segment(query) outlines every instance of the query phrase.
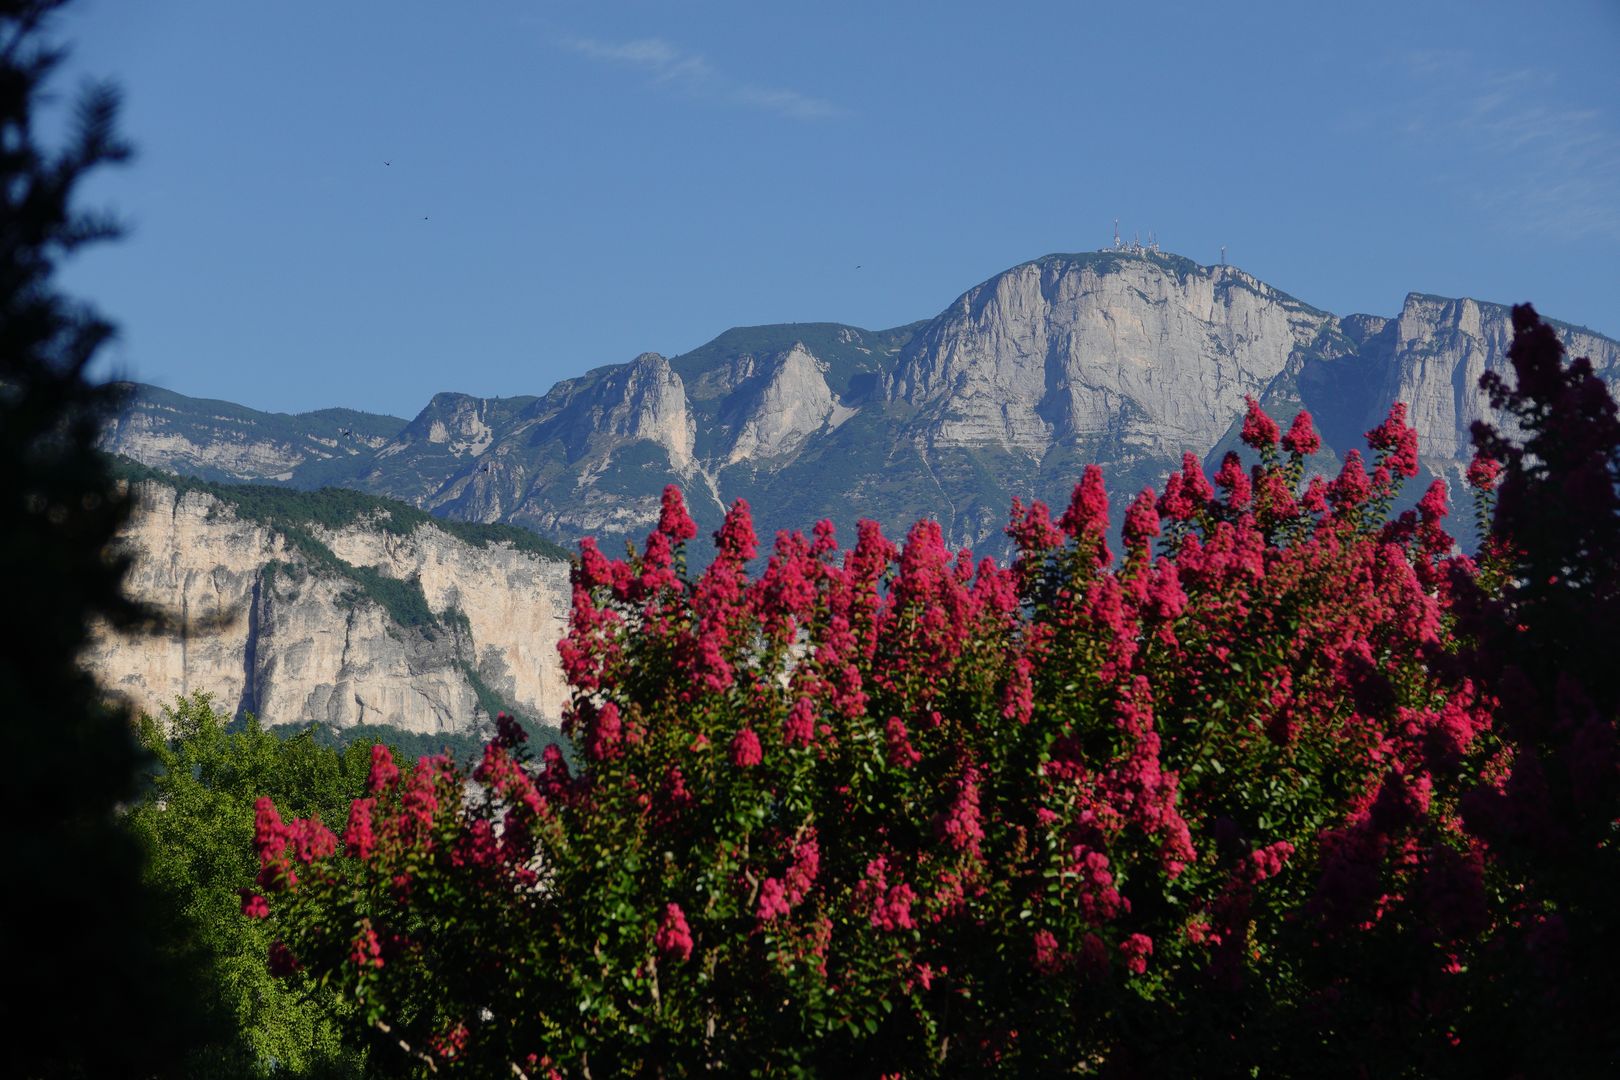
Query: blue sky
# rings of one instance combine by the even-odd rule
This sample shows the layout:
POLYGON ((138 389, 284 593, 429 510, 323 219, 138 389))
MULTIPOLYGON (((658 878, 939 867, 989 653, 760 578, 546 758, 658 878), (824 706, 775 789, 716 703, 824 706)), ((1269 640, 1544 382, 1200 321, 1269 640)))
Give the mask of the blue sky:
POLYGON ((82 255, 63 280, 121 324, 110 366, 180 392, 290 412, 339 404, 411 417, 439 389, 498 396, 543 392, 559 379, 651 349, 676 355, 734 325, 827 319, 878 329, 932 316, 976 282, 1028 258, 1107 244, 1114 220, 1202 263, 1227 257, 1278 287, 1332 311, 1394 314, 1408 290, 1536 303, 1543 313, 1620 337, 1620 12, 1615 0, 1360 3, 778 3, 340 0, 82 0, 58 25, 76 51, 63 89, 92 74, 120 82, 138 161, 91 184, 89 201, 117 209, 134 228, 128 240, 82 255))

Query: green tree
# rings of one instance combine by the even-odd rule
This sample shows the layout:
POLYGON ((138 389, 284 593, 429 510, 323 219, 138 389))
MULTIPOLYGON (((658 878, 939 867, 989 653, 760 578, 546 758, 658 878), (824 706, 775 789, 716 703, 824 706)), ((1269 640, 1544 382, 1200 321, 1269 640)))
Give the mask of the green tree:
POLYGON ((148 879, 154 887, 184 899, 176 914, 216 966, 218 1001, 234 1022, 235 1036, 192 1048, 186 1072, 191 1077, 295 1076, 302 1077, 363 1076, 365 1052, 343 1047, 337 1035, 344 1010, 334 1001, 312 999, 271 976, 264 961, 271 939, 264 923, 241 915, 239 891, 252 884, 258 866, 253 847, 255 799, 270 792, 279 804, 327 821, 345 820, 351 800, 363 794, 370 763, 370 741, 356 741, 343 750, 320 744, 309 729, 285 740, 263 729, 253 717, 234 731, 206 693, 198 692, 165 709, 160 718, 142 717, 140 739, 158 763, 150 787, 129 817, 148 854, 148 879))
POLYGON ((94 443, 117 392, 86 377, 89 364, 114 331, 100 316, 56 292, 52 278, 60 259, 118 232, 113 221, 76 209, 73 194, 86 174, 129 155, 114 129, 118 95, 105 85, 81 93, 67 145, 53 152, 35 141, 35 113, 62 52, 45 41, 48 22, 63 0, 0 0, 0 584, 11 608, 0 624, 0 752, 14 767, 0 793, 0 849, 6 852, 5 910, 0 913, 0 956, 42 958, 14 974, 0 1008, 7 1072, 26 1077, 168 1075, 188 1044, 203 1036, 195 959, 165 934, 165 900, 143 887, 140 848, 118 812, 136 793, 140 756, 128 714, 103 704, 100 688, 77 665, 91 617, 131 625, 143 614, 119 592, 126 565, 107 551, 127 510, 94 443))

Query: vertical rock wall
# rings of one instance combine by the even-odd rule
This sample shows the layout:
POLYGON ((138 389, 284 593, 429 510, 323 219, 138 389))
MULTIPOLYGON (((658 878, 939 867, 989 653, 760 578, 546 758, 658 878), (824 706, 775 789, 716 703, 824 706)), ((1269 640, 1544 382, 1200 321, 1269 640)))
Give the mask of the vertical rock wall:
POLYGON ((380 723, 423 733, 473 730, 486 721, 479 682, 505 706, 536 720, 556 722, 567 697, 555 648, 567 625, 568 565, 503 545, 473 546, 429 524, 402 536, 362 523, 336 530, 308 529, 311 536, 341 560, 419 589, 434 619, 411 626, 360 581, 313 558, 278 529, 239 517, 231 505, 211 495, 144 481, 136 486, 136 510, 120 541, 134 560, 126 585, 132 595, 161 609, 172 628, 155 634, 120 634, 99 626, 83 660, 110 691, 153 713, 179 695, 206 689, 225 707, 255 714, 267 725, 326 723, 338 728, 380 723))

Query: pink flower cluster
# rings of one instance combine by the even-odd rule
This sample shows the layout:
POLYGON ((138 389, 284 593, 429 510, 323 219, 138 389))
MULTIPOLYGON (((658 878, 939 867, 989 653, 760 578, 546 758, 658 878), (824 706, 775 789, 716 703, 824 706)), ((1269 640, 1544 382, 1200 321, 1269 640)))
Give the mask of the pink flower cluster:
POLYGON ((683 911, 679 904, 671 902, 666 904, 663 916, 654 939, 654 947, 661 956, 680 962, 690 960, 694 946, 693 940, 683 911))
MULTIPOLYGON (((243 907, 281 909, 344 875, 367 900, 378 952, 346 922, 349 965, 382 982, 434 961, 431 949, 389 937, 452 897, 473 897, 445 913, 487 930, 485 978, 538 1000, 579 1002, 589 1040, 631 1015, 674 1045, 756 1048, 787 1002, 832 1002, 836 1032, 866 1032, 863 1016, 909 1033, 939 1031, 948 1001, 953 1035, 926 1067, 961 1072, 1016 1057, 1018 1045, 1063 1045, 1048 1017, 1070 1017, 1077 1041, 1103 1046, 1109 1016, 1216 988, 1250 993, 1417 926, 1435 975, 1489 924, 1490 835, 1515 838, 1553 819, 1571 790, 1593 799, 1613 778, 1573 766, 1551 776, 1534 755, 1497 755, 1493 712, 1514 686, 1493 676, 1492 695, 1462 665, 1450 627, 1466 615, 1479 569, 1447 536, 1445 486, 1431 484, 1413 509, 1389 518, 1399 486, 1421 469, 1416 437, 1399 407, 1367 435, 1377 459, 1350 450, 1335 478, 1305 475, 1322 441, 1304 411, 1284 429, 1251 399, 1241 428, 1246 451, 1225 455, 1212 479, 1195 455, 1124 507, 1118 563, 1109 549, 1110 502, 1100 469, 1087 468, 1057 521, 1045 504, 1015 502, 1007 530, 1018 552, 1008 568, 950 548, 938 522, 918 522, 896 546, 869 520, 844 552, 830 523, 776 537, 761 567, 748 504, 738 500, 715 535, 715 560, 692 579, 682 547, 697 531, 673 487, 642 550, 617 560, 582 542, 562 660, 574 691, 566 722, 584 763, 577 776, 553 747, 536 767, 504 724, 475 772, 482 799, 463 798, 449 764, 426 759, 404 778, 379 754, 368 798, 354 802, 339 858, 328 833, 260 811, 261 888, 243 907), (1458 789, 1475 774, 1490 780, 1470 801, 1458 789), (743 1015, 733 1023, 714 1003, 722 991, 743 1015), (510 944, 498 916, 524 932, 510 944)), ((1599 705, 1575 686, 1545 720, 1607 762, 1599 705)), ((559 1062, 576 1051, 530 1024, 526 1029, 559 1062)), ((323 939, 313 933, 292 943, 311 964, 323 939)))
POLYGON ((916 926, 912 916, 912 908, 918 897, 909 884, 901 882, 890 885, 888 878, 890 871, 886 857, 878 857, 867 864, 864 880, 854 888, 857 904, 868 909, 868 921, 873 928, 889 932, 912 929, 916 926))

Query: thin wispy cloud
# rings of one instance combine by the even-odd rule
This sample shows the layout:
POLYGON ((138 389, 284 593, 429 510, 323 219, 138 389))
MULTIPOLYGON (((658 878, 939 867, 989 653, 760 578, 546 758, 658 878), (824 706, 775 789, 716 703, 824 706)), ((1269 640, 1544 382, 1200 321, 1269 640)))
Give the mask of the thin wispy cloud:
POLYGON ((762 86, 734 78, 715 68, 702 55, 688 51, 660 38, 644 38, 621 42, 610 42, 585 38, 564 38, 562 44, 574 53, 595 61, 641 72, 650 78, 653 85, 669 87, 699 98, 770 112, 793 119, 812 120, 834 117, 845 111, 832 102, 787 88, 762 86))
POLYGON ((1554 74, 1530 68, 1487 72, 1465 51, 1435 50, 1402 54, 1396 61, 1415 85, 1408 109, 1394 129, 1434 150, 1460 153, 1470 167, 1451 181, 1485 208, 1559 239, 1602 238, 1620 240, 1620 111, 1567 101, 1554 74))

